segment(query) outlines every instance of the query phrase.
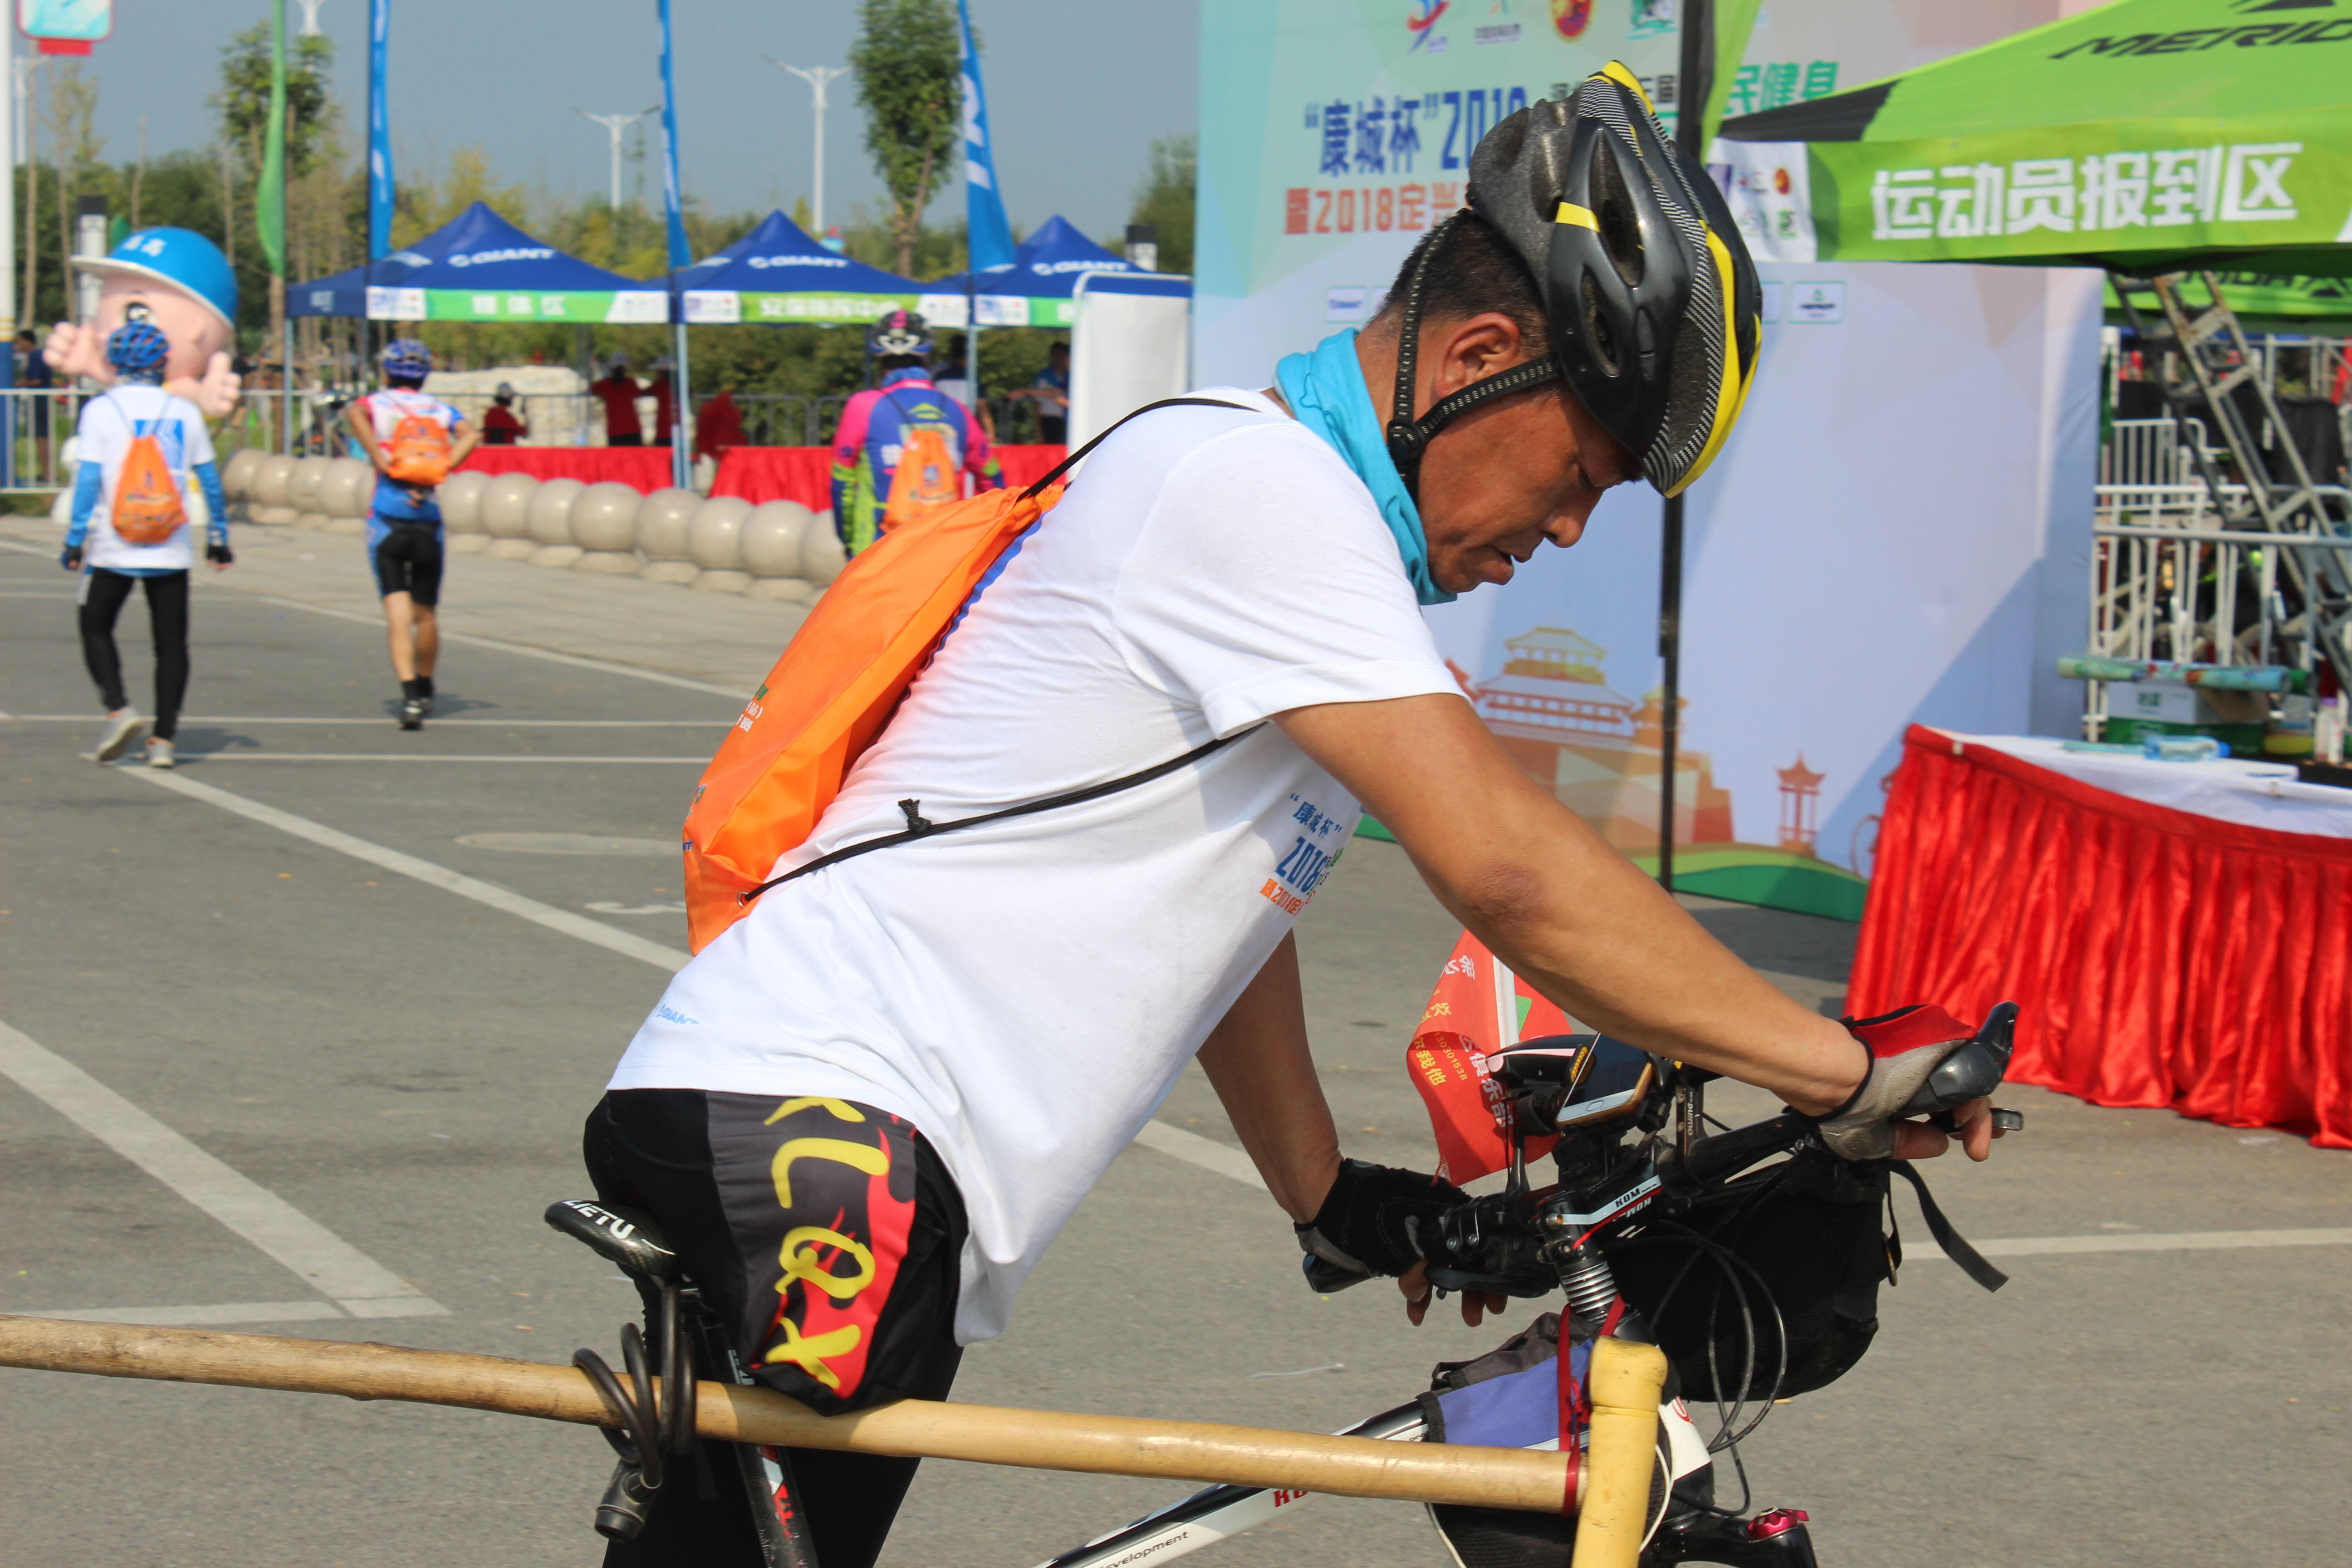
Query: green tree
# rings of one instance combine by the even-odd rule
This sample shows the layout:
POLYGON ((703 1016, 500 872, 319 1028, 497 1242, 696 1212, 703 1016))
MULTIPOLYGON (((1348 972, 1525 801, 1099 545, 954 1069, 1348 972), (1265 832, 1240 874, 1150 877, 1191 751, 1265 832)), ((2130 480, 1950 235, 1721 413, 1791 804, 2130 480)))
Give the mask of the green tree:
POLYGON ((73 289, 70 264, 73 243, 71 215, 76 196, 104 194, 106 172, 98 161, 104 144, 92 127, 100 86, 95 77, 86 74, 78 61, 65 60, 58 67, 46 109, 46 139, 56 165, 57 176, 53 183, 58 216, 61 277, 65 281, 68 314, 71 314, 73 289))
MULTIPOLYGON (((243 161, 248 179, 257 175, 261 163, 270 95, 271 55, 270 25, 265 21, 235 35, 222 51, 221 86, 207 100, 219 115, 224 137, 243 161)), ((289 115, 287 147, 289 176, 297 176, 311 168, 326 146, 325 130, 339 111, 330 93, 333 46, 323 35, 291 38, 287 65, 287 99, 289 115)))
POLYGON ((1160 270, 1188 275, 1192 271, 1196 175, 1196 143, 1192 134, 1173 134, 1155 139, 1150 148, 1146 174, 1137 191, 1129 219, 1131 224, 1150 225, 1157 229, 1160 270))
POLYGON ((961 122, 960 41, 956 10, 948 0, 860 0, 860 37, 848 56, 867 120, 866 144, 892 204, 885 220, 894 244, 894 271, 911 275, 929 200, 943 179, 961 122))

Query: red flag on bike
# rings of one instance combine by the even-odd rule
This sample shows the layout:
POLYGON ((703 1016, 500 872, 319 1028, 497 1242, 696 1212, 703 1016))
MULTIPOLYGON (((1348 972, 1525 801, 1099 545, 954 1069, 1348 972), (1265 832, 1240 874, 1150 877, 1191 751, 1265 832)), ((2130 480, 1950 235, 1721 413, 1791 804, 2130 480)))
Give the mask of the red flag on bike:
MULTIPOLYGON (((1430 1115, 1440 1157, 1436 1173, 1458 1184, 1503 1169, 1508 1162, 1507 1130, 1507 1098, 1491 1079, 1487 1058, 1520 1040, 1571 1032, 1573 1026, 1565 1013, 1528 987, 1475 936, 1465 931, 1443 971, 1408 1049, 1408 1071, 1430 1115)), ((1531 1140, 1527 1150, 1530 1159, 1549 1152, 1555 1139, 1531 1140)))

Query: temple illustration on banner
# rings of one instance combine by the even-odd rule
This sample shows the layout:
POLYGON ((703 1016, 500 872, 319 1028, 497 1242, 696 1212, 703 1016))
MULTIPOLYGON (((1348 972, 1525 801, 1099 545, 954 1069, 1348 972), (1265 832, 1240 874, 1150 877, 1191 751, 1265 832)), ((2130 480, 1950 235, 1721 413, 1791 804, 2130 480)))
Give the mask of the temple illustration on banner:
MULTIPOLYGON (((1604 667, 1608 650, 1570 628, 1539 626, 1505 641, 1507 657, 1498 674, 1475 679, 1456 667, 1454 676, 1512 759, 1622 852, 1654 871, 1661 812, 1663 691, 1654 689, 1638 701, 1610 688, 1604 667)), ((1686 697, 1675 765, 1675 882, 1685 890, 1850 919, 1859 919, 1864 880, 1817 856, 1818 803, 1825 775, 1809 769, 1801 754, 1780 770, 1779 841, 1772 847, 1737 842, 1731 794, 1715 780, 1711 755, 1690 748, 1686 697)))

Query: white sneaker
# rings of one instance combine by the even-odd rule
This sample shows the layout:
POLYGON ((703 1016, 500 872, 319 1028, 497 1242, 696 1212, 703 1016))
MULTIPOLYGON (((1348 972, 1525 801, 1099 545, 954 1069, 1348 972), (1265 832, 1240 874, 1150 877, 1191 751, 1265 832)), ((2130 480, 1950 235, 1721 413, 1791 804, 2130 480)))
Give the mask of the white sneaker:
POLYGON ((176 752, 173 741, 151 736, 145 742, 145 764, 151 768, 170 769, 176 767, 176 752))
POLYGON ((108 714, 108 727, 95 752, 95 760, 101 763, 111 762, 121 755, 138 738, 146 722, 133 709, 126 708, 108 714))

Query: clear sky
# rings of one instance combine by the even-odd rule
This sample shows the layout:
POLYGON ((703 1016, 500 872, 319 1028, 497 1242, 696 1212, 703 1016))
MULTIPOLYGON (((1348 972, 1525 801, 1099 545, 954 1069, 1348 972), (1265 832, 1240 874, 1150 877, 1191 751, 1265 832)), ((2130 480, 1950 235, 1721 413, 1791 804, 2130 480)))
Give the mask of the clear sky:
MULTIPOLYGON (((390 94, 396 155, 404 172, 445 171, 451 153, 471 142, 486 145, 502 179, 565 195, 604 190, 610 164, 606 132, 572 111, 627 112, 659 102, 655 0, 393 0, 390 94)), ((974 0, 1002 184, 1013 221, 1025 231, 1058 211, 1097 237, 1123 226, 1153 137, 1195 127, 1199 0, 974 0)), ((674 0, 684 187, 716 211, 790 206, 811 184, 810 89, 763 58, 844 66, 855 30, 855 0, 674 0)), ((211 144, 219 50, 229 35, 269 15, 266 0, 116 0, 116 31, 86 62, 101 85, 97 121, 110 162, 134 156, 140 115, 147 116, 150 153, 211 144)), ((827 219, 838 222, 860 204, 878 216, 881 193, 867 156, 852 78, 832 84, 826 164, 827 219)), ((364 125, 366 0, 322 0, 319 26, 337 47, 337 87, 356 145, 364 125)), ((960 179, 933 209, 935 218, 960 215, 960 179)), ((301 26, 301 0, 287 0, 289 31, 301 26)))

